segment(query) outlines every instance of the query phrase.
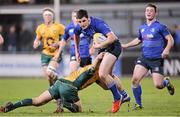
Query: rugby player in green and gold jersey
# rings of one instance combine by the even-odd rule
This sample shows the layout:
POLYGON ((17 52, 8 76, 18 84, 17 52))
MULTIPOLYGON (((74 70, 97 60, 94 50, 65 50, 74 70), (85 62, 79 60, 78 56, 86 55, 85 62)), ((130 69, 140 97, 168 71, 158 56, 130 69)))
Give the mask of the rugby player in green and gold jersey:
POLYGON ((97 77, 95 77, 96 74, 98 70, 99 64, 104 54, 103 53, 99 55, 98 55, 92 64, 88 66, 83 68, 79 71, 76 71, 71 74, 67 77, 66 78, 57 80, 49 89, 45 91, 37 97, 28 99, 25 99, 15 103, 14 104, 10 102, 0 108, 0 112, 8 112, 20 107, 27 106, 40 106, 47 103, 52 100, 61 98, 63 101, 62 100, 63 107, 67 108, 68 109, 72 112, 82 112, 82 106, 78 95, 78 91, 83 88, 83 87, 87 82, 88 81, 91 80, 92 82, 95 82, 97 77), (74 79, 72 80, 65 80, 67 79, 74 79), (93 80, 90 79, 95 79, 93 80))
POLYGON ((33 44, 34 49, 37 49, 40 45, 42 41, 43 50, 42 51, 41 58, 41 62, 43 69, 43 73, 44 71, 45 75, 48 79, 50 86, 54 83, 54 73, 53 75, 52 72, 53 70, 55 74, 56 69, 58 66, 61 59, 61 56, 58 58, 53 57, 55 56, 58 50, 60 42, 61 37, 64 33, 65 29, 65 26, 62 24, 55 22, 54 21, 54 12, 53 10, 49 8, 45 8, 42 13, 44 21, 45 22, 41 24, 37 27, 36 32, 36 37, 34 41, 34 46, 33 44), (50 61, 55 61, 54 64, 55 64, 53 68, 50 66, 49 65, 50 61))

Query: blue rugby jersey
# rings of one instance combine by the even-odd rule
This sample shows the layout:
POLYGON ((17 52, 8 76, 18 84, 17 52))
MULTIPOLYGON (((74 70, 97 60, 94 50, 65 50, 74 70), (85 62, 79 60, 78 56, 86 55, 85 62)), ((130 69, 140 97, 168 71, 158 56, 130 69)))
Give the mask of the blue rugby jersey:
MULTIPOLYGON (((65 34, 64 32, 63 40, 67 41, 70 37, 71 41, 70 55, 73 56, 75 55, 75 43, 73 38, 74 34, 74 30, 75 26, 73 23, 72 21, 65 29, 65 34)), ((91 42, 91 38, 87 36, 83 36, 81 37, 80 38, 79 49, 80 53, 80 57, 90 57, 89 49, 90 47, 91 42)))
POLYGON ((153 22, 149 27, 146 23, 140 27, 139 32, 138 38, 142 41, 142 55, 147 58, 161 58, 161 55, 166 45, 166 41, 165 36, 169 35, 170 33, 165 25, 162 24, 157 21, 153 22))
POLYGON ((83 29, 79 26, 81 25, 77 25, 74 31, 75 34, 80 36, 81 39, 84 35, 85 36, 90 37, 92 39, 94 34, 97 33, 103 33, 101 34, 105 35, 110 32, 111 32, 111 28, 109 27, 107 23, 105 23, 102 19, 95 17, 90 17, 90 25, 85 29, 83 29))

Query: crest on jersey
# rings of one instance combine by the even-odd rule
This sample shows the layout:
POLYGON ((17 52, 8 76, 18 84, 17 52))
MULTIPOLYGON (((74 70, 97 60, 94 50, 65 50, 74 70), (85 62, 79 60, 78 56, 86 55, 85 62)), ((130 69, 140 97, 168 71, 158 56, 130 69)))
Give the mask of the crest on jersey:
POLYGON ((43 37, 45 35, 45 31, 43 31, 42 34, 43 37))
POLYGON ((57 30, 53 30, 53 33, 56 34, 57 34, 57 30))
POLYGON ((69 34, 70 36, 74 35, 74 29, 73 28, 69 30, 69 34))
POLYGON ((84 37, 84 34, 82 32, 79 36, 80 38, 84 37))
POLYGON ((141 33, 142 33, 146 30, 144 29, 145 28, 141 29, 141 33))
POLYGON ((151 32, 155 32, 155 29, 153 28, 151 28, 151 32))
POLYGON ((147 34, 147 39, 150 39, 154 37, 153 34, 147 34))
POLYGON ((69 32, 70 33, 74 33, 74 29, 70 29, 69 32))

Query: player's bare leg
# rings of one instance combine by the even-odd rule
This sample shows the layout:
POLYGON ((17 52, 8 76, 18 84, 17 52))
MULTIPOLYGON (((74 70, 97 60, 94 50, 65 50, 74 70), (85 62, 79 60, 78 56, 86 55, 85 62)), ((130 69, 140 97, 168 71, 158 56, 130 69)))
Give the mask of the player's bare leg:
POLYGON ((142 91, 141 87, 140 82, 147 73, 148 71, 144 66, 137 64, 134 69, 132 80, 131 79, 132 84, 132 88, 134 97, 136 101, 136 103, 133 108, 133 110, 141 109, 143 108, 142 103, 141 94, 142 96, 142 91))
POLYGON ((170 95, 174 95, 174 91, 175 91, 174 87, 170 81, 170 78, 169 77, 165 77, 162 75, 158 73, 152 73, 153 80, 155 87, 159 89, 164 89, 162 88, 167 87, 167 89, 170 95))
MULTIPOLYGON (((120 93, 123 97, 122 102, 123 103, 127 102, 127 104, 128 108, 127 109, 129 113, 130 110, 130 102, 131 98, 130 97, 125 90, 123 86, 121 81, 120 80, 117 76, 113 75, 113 78, 116 83, 118 89, 120 93)), ((106 83, 105 85, 103 81, 100 80, 102 79, 99 79, 96 83, 102 88, 105 90, 109 90, 107 86, 106 87, 106 83)))
POLYGON ((4 105, 6 106, 2 106, 0 109, 0 112, 4 112, 5 113, 13 110, 20 107, 29 106, 40 106, 45 104, 52 100, 52 98, 48 90, 45 91, 39 96, 31 99, 31 98, 24 99, 20 101, 13 104, 12 102, 9 102, 4 105))
POLYGON ((112 67, 114 64, 116 60, 116 57, 113 55, 107 52, 106 52, 101 62, 99 69, 99 76, 100 78, 106 85, 111 91, 113 95, 114 99, 113 107, 112 108, 112 112, 114 113, 118 111, 120 107, 121 103, 122 97, 119 92, 117 88, 116 84, 111 75, 108 74, 111 74, 112 68, 112 67))
POLYGON ((47 68, 46 67, 46 71, 45 71, 48 78, 48 80, 50 84, 50 86, 54 84, 57 79, 58 75, 56 71, 56 70, 59 65, 59 63, 57 61, 53 60, 51 60, 47 68))

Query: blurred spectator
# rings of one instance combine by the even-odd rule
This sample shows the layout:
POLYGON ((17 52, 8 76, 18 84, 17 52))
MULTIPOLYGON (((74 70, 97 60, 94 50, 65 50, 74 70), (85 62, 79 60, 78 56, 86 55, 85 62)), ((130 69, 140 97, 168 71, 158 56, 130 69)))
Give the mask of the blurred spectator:
POLYGON ((14 53, 16 52, 16 48, 17 40, 16 28, 15 25, 11 25, 9 29, 9 32, 7 37, 8 41, 8 51, 14 53))
POLYGON ((53 4, 53 0, 35 0, 35 3, 38 4, 53 4))
POLYGON ((0 45, 3 44, 4 40, 4 39, 0 33, 0 45))
MULTIPOLYGON (((0 44, 1 46, 4 42, 4 39, 2 35, 1 35, 3 31, 2 30, 3 28, 0 24, 0 44)), ((1 47, 0 45, 0 49, 1 51, 1 47)))
POLYGON ((20 33, 20 51, 23 52, 31 51, 32 49, 33 41, 33 37, 31 32, 27 29, 26 25, 22 25, 20 33))
POLYGON ((180 51, 180 24, 176 24, 175 27, 174 35, 175 45, 174 43, 175 49, 177 52, 180 51))

